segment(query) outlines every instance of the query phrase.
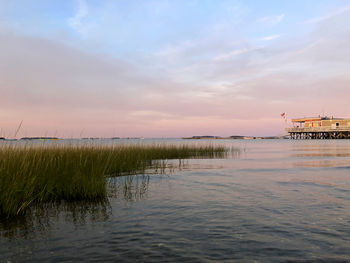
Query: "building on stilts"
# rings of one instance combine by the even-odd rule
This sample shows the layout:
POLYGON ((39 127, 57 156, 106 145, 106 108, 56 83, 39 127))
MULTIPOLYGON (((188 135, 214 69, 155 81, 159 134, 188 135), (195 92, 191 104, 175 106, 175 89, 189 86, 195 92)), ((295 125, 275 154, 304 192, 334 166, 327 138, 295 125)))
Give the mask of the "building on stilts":
POLYGON ((286 130, 289 134, 291 139, 350 139, 350 118, 342 118, 324 117, 318 116, 320 117, 315 117, 292 119, 293 127, 289 128, 286 128, 286 130))

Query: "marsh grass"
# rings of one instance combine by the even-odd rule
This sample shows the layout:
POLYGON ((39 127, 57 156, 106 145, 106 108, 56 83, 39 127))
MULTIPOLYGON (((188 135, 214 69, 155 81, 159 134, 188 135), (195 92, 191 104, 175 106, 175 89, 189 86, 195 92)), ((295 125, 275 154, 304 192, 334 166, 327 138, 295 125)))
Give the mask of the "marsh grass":
POLYGON ((222 158, 229 152, 224 146, 204 145, 136 145, 99 146, 95 145, 50 145, 32 146, 28 145, 20 146, 7 145, 0 147, 0 216, 9 217, 24 214, 27 208, 34 204, 43 204, 47 202, 94 201, 104 200, 107 196, 107 188, 106 177, 137 174, 142 173, 151 168, 162 170, 166 165, 166 160, 172 159, 207 158, 222 158))

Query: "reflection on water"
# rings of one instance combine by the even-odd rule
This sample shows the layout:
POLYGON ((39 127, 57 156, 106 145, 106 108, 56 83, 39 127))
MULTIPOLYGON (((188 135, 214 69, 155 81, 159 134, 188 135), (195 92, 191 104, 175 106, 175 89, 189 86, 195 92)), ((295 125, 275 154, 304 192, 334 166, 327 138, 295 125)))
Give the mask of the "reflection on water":
POLYGON ((0 260, 17 262, 76 261, 143 262, 147 261, 196 262, 236 261, 241 262, 261 261, 266 262, 306 261, 347 262, 350 258, 350 145, 350 141, 344 140, 336 141, 238 140, 214 142, 243 149, 241 153, 226 159, 194 159, 181 162, 172 160, 165 163, 166 170, 149 171, 144 175, 108 178, 109 196, 105 203, 62 203, 33 208, 25 217, 0 222, 0 260))
POLYGON ((40 206, 32 207, 25 215, 15 218, 8 219, 4 218, 1 221, 0 226, 1 228, 0 237, 5 238, 15 238, 22 237, 26 239, 33 237, 33 235, 46 235, 54 226, 52 224, 57 220, 62 220, 65 222, 78 226, 84 225, 88 222, 91 223, 108 220, 111 213, 111 208, 108 202, 98 201, 100 202, 86 202, 79 201, 73 202, 48 203, 40 206))
POLYGON ((134 175, 130 175, 132 176, 116 177, 108 178, 109 196, 111 198, 116 198, 123 199, 131 202, 141 200, 146 197, 147 192, 149 183, 149 175, 140 175, 136 176, 134 175))
POLYGON ((319 145, 303 145, 302 147, 299 145, 292 147, 291 152, 291 157, 350 157, 349 147, 348 147, 341 145, 342 146, 335 145, 337 146, 327 144, 321 145, 323 144, 319 145))
POLYGON ((297 145, 293 145, 290 156, 291 159, 298 159, 298 161, 294 161, 293 164, 294 167, 340 167, 349 165, 350 149, 349 145, 343 145, 331 144, 328 140, 328 143, 322 143, 322 140, 319 144, 313 145, 314 144, 297 145))
MULTIPOLYGON (((77 226, 82 226, 84 225, 108 220, 112 212, 109 199, 101 201, 91 202, 80 201, 70 202, 61 201, 61 202, 47 203, 33 207, 24 215, 20 217, 8 219, 2 218, 0 222, 0 237, 13 238, 22 237, 27 239, 27 238, 36 234, 43 235, 51 230, 51 228, 54 221, 59 219, 77 226)), ((149 181, 149 175, 141 175, 137 176, 132 175, 129 176, 109 178, 107 183, 108 187, 109 198, 116 198, 131 202, 140 200, 144 198, 147 192, 149 181)))

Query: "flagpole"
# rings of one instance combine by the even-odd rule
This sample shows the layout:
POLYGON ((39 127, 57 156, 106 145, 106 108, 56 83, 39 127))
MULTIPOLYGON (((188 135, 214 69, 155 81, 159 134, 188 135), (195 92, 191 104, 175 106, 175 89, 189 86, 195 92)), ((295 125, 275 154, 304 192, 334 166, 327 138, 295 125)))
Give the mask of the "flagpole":
POLYGON ((281 116, 284 120, 284 124, 285 128, 284 126, 285 130, 287 127, 287 119, 286 114, 284 111, 281 115, 281 116))
POLYGON ((285 115, 285 130, 287 127, 287 117, 285 115))

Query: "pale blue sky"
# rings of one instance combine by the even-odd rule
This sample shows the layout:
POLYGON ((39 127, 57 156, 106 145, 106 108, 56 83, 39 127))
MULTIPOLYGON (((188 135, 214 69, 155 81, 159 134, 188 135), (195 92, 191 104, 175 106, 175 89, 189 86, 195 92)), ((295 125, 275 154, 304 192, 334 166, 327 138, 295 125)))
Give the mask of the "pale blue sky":
POLYGON ((268 1, 248 1, 180 0, 137 0, 131 1, 121 0, 117 1, 89 0, 58 1, 38 0, 0 0, 1 21, 14 31, 23 34, 58 40, 92 52, 104 52, 119 57, 132 54, 147 55, 187 41, 205 41, 209 38, 215 38, 222 41, 226 40, 233 41, 238 38, 249 44, 267 45, 279 38, 286 38, 307 32, 313 28, 313 23, 305 24, 305 21, 324 16, 348 4, 346 0, 268 1))
POLYGON ((309 115, 327 114, 342 117, 350 117, 348 102, 350 94, 350 0, 231 1, 225 0, 123 0, 118 1, 88 0, 57 1, 43 0, 0 0, 0 130, 10 134, 23 119, 22 135, 33 136, 45 135, 78 136, 83 129, 86 136, 118 136, 178 137, 198 134, 229 135, 271 135, 282 134, 284 123, 279 116, 283 112, 287 112, 287 118, 309 115))

